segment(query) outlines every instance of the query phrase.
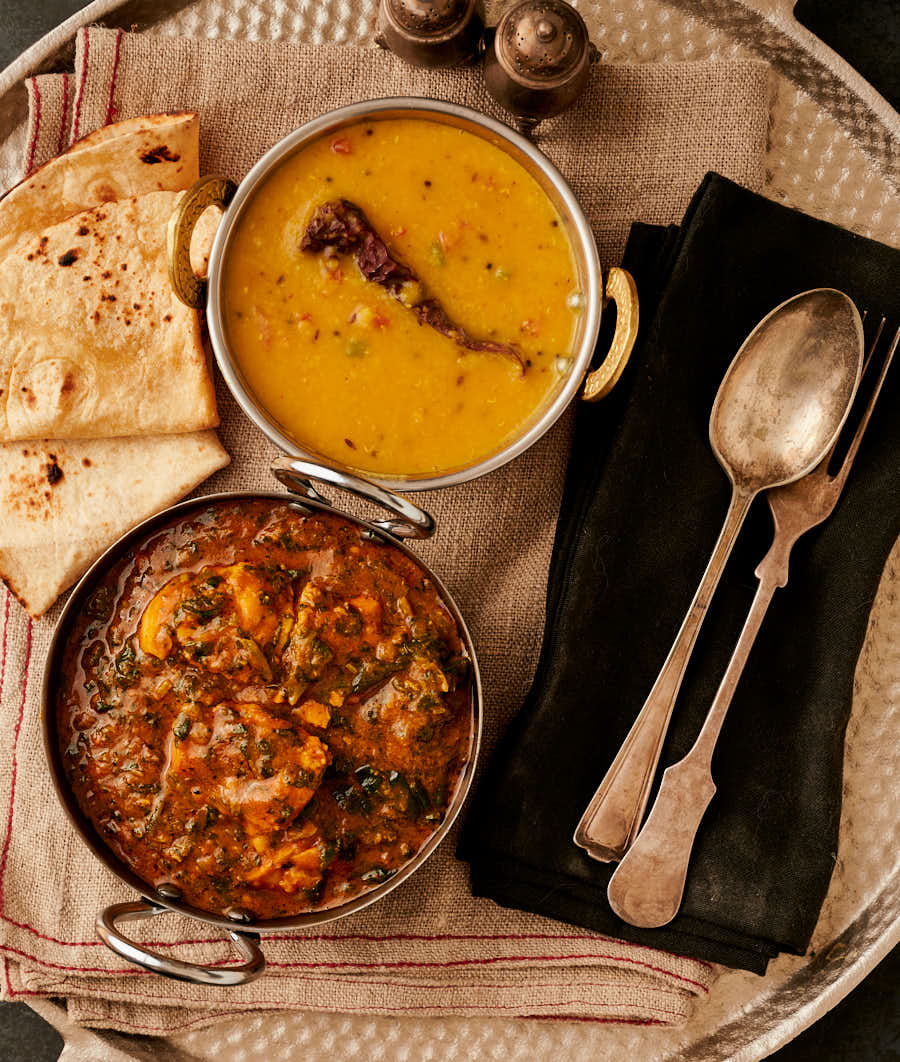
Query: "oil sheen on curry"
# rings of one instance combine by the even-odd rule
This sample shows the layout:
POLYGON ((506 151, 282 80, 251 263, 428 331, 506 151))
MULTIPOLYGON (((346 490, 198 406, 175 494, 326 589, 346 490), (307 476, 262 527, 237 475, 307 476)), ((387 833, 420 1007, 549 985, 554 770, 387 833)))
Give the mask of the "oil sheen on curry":
POLYGON ((444 473, 476 463, 512 441, 557 392, 570 369, 574 337, 582 303, 571 246, 555 207, 534 179, 502 149, 469 131, 425 119, 407 118, 361 122, 313 142, 288 158, 261 185, 236 223, 223 268, 224 316, 230 347, 247 384, 259 402, 303 449, 375 475, 420 477, 444 473), (312 239, 310 233, 323 211, 342 203, 361 213, 377 242, 373 253, 334 239, 312 239), (385 276, 385 259, 401 269, 385 276))
POLYGON ((217 914, 239 906, 262 920, 340 904, 394 876, 441 824, 471 750, 472 728, 470 664, 453 617, 425 572, 399 549, 365 538, 360 527, 338 516, 259 500, 220 503, 169 526, 113 568, 88 600, 67 642, 58 711, 61 756, 77 801, 108 845, 144 882, 177 884, 186 902, 217 914))

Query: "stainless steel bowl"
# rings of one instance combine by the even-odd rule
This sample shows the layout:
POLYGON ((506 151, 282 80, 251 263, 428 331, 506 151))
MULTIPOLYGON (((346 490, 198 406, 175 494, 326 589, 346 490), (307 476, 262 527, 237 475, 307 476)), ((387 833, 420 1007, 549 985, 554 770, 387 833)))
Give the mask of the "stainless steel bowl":
MULTIPOLYGON (((336 463, 330 458, 304 450, 265 409, 245 382, 230 346, 223 320, 222 269, 228 255, 236 223, 259 186, 285 158, 318 138, 330 136, 351 124, 402 117, 420 118, 464 129, 503 149, 537 181, 558 212, 575 254, 579 287, 586 300, 575 337, 572 368, 550 400, 524 425, 517 436, 495 453, 470 465, 437 475, 390 477, 366 475, 391 489, 422 490, 458 484, 486 474, 506 464, 538 440, 555 423, 578 390, 592 363, 598 338, 604 294, 599 258, 590 226, 569 185, 549 159, 528 140, 505 125, 469 108, 435 100, 401 97, 357 103, 327 113, 301 126, 269 150, 244 178, 230 202, 218 230, 211 253, 204 303, 215 357, 228 386, 246 414, 285 454, 336 463)), ((217 202, 222 206, 230 195, 229 183, 221 178, 203 178, 183 200, 170 231, 170 265, 175 290, 188 304, 203 305, 204 288, 189 270, 190 236, 197 219, 207 206, 217 202)), ((584 398, 601 398, 616 383, 630 352, 637 331, 637 298, 632 279, 624 270, 611 270, 604 295, 617 302, 616 335, 602 366, 588 376, 584 398)))
POLYGON ((273 473, 292 493, 228 492, 186 500, 152 517, 125 534, 95 562, 74 589, 60 617, 48 652, 43 678, 41 710, 45 754, 57 796, 78 834, 102 864, 141 895, 141 899, 112 905, 98 912, 97 931, 104 943, 122 957, 153 972, 179 980, 211 985, 236 985, 252 981, 265 970, 265 960, 259 945, 259 933, 307 927, 340 918, 378 901, 417 870, 444 838, 460 811, 471 784, 479 749, 482 720, 482 689, 474 646, 462 615, 444 584, 401 539, 429 537, 435 527, 429 515, 411 503, 346 473, 283 457, 273 465, 273 473), (443 821, 416 854, 389 880, 341 904, 278 919, 256 920, 245 911, 231 909, 226 916, 197 908, 182 901, 178 887, 162 884, 155 888, 140 878, 107 844, 80 807, 68 782, 60 751, 57 726, 57 699, 66 644, 74 621, 109 567, 174 519, 238 499, 265 500, 306 511, 319 510, 338 515, 410 557, 428 575, 457 624, 461 640, 472 667, 470 749, 443 821), (174 911, 218 928, 229 937, 245 961, 238 966, 206 966, 163 955, 124 936, 117 923, 156 917, 174 911), (390 511, 391 518, 366 522, 334 508, 312 485, 311 479, 323 481, 374 502, 390 511))

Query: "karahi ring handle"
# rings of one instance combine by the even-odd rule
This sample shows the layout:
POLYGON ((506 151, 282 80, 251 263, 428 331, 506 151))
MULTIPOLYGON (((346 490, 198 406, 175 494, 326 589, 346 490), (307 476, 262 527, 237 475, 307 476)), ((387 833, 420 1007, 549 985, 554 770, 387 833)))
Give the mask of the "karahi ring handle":
POLYGON ((273 473, 280 482, 295 493, 309 497, 313 500, 330 504, 312 484, 311 480, 331 485, 388 510, 395 518, 372 521, 373 526, 397 538, 428 538, 434 533, 435 523, 430 514, 399 494, 346 471, 299 458, 284 455, 275 459, 271 467, 273 473))
POLYGON ((152 972, 180 981, 213 986, 235 986, 248 983, 259 977, 265 970, 266 960, 260 948, 258 934, 241 931, 227 931, 227 935, 246 961, 238 966, 206 966, 162 955, 124 936, 118 928, 117 922, 138 921, 173 912, 167 907, 143 899, 109 906, 98 915, 96 929, 103 943, 122 958, 152 972))

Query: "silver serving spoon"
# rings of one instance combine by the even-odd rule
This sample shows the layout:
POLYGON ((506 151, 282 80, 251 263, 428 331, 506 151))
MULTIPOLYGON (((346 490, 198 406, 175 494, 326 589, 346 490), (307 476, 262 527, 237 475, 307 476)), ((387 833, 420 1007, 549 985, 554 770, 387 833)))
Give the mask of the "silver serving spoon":
POLYGON ((776 307, 757 326, 741 346, 722 381, 711 412, 709 434, 713 453, 733 484, 732 496, 725 522, 692 603, 647 700, 576 829, 574 841, 597 860, 621 860, 640 827, 674 705, 696 638, 721 574, 753 498, 759 491, 794 481, 813 469, 832 445, 842 427, 859 382, 863 358, 863 328, 857 308, 844 293, 822 287, 796 296, 776 307))

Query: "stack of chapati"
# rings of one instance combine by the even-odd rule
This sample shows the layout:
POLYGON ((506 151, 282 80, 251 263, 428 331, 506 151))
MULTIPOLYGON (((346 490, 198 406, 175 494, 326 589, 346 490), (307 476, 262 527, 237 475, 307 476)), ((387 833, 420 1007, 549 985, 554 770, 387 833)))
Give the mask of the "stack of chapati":
POLYGON ((32 615, 40 616, 109 544, 137 522, 177 500, 229 460, 212 429, 218 424, 214 390, 197 314, 178 301, 169 284, 166 251, 166 225, 182 193, 199 177, 199 121, 194 113, 138 118, 100 129, 33 173, 0 202, 0 575, 32 615))

